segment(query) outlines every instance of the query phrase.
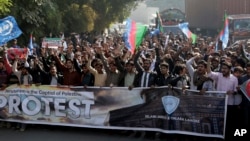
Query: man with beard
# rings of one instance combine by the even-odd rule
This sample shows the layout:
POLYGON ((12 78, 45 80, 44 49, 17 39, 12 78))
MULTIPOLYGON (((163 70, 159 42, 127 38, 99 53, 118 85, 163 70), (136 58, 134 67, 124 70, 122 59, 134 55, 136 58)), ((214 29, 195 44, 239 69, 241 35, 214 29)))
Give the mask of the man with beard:
POLYGON ((125 87, 129 87, 133 86, 133 84, 136 73, 134 69, 134 64, 133 60, 129 60, 129 61, 125 63, 125 67, 124 65, 122 65, 120 57, 116 57, 115 60, 116 65, 117 63, 117 68, 121 73, 119 79, 119 81, 118 86, 125 87))
POLYGON ((29 74, 29 64, 28 64, 26 60, 26 62, 21 64, 19 68, 19 70, 17 70, 18 58, 15 58, 15 59, 12 69, 13 73, 18 77, 19 83, 19 84, 24 85, 28 85, 32 84, 33 79, 31 74, 29 74))
POLYGON ((215 72, 219 72, 220 70, 220 61, 219 57, 215 57, 217 56, 213 57, 213 59, 211 61, 211 69, 215 72))
POLYGON ((37 84, 41 84, 42 80, 41 72, 40 72, 38 68, 38 64, 39 60, 37 56, 33 55, 32 56, 28 56, 30 57, 28 58, 30 67, 29 68, 29 72, 32 76, 33 80, 33 83, 39 85, 37 84))
POLYGON ((82 64, 80 69, 81 71, 81 86, 94 86, 94 79, 95 79, 93 74, 91 73, 90 72, 87 66, 87 64, 82 64))
POLYGON ((207 77, 205 76, 206 74, 207 63, 203 60, 199 60, 197 64, 197 69, 194 69, 193 64, 196 59, 200 59, 200 55, 198 53, 197 55, 193 57, 186 62, 186 66, 190 77, 191 79, 191 83, 190 85, 192 90, 201 90, 204 82, 206 81, 207 77))
POLYGON ((69 59, 67 59, 65 64, 62 63, 59 58, 54 51, 54 57, 56 64, 62 72, 64 78, 63 79, 63 85, 75 86, 79 86, 80 84, 81 78, 81 74, 78 72, 76 70, 73 64, 73 61, 69 59))
POLYGON ((44 71, 41 67, 42 66, 38 65, 38 68, 41 73, 41 76, 44 78, 42 82, 43 85, 53 85, 57 86, 58 85, 62 85, 63 81, 63 76, 62 76, 58 74, 57 73, 57 69, 55 65, 51 65, 50 67, 50 71, 48 72, 44 71))
POLYGON ((208 61, 207 70, 208 76, 213 79, 216 83, 217 84, 216 89, 218 91, 226 91, 228 95, 228 105, 232 105, 234 100, 233 97, 233 96, 237 91, 238 81, 236 77, 231 74, 231 67, 232 67, 231 63, 226 61, 222 63, 221 68, 221 72, 212 72, 210 66, 210 62, 211 64, 210 58, 208 61))
POLYGON ((88 60, 87 65, 87 69, 90 70, 88 71, 94 75, 94 86, 103 87, 105 86, 105 83, 107 78, 107 74, 105 70, 103 68, 103 64, 101 60, 96 58, 94 60, 93 57, 94 56, 90 51, 89 49, 88 52, 88 59, 86 57, 86 60, 88 60), (92 66, 93 63, 93 68, 92 66))
POLYGON ((104 52, 102 51, 100 47, 96 47, 96 51, 97 55, 100 55, 100 60, 101 58, 102 63, 104 66, 105 71, 107 75, 107 78, 105 82, 105 86, 108 87, 118 86, 119 79, 120 73, 120 72, 117 68, 117 66, 114 60, 109 60, 104 56, 104 52))
MULTIPOLYGON (((31 74, 30 74, 28 70, 29 70, 29 64, 28 64, 26 59, 24 64, 23 62, 19 68, 19 70, 17 69, 18 59, 20 58, 16 57, 13 65, 12 68, 13 73, 16 75, 19 81, 19 84, 24 85, 31 85, 33 83, 33 79, 31 74)), ((17 123, 17 124, 16 128, 20 128, 20 131, 24 131, 26 128, 26 124, 22 123, 17 123)), ((23 97, 20 98, 23 99, 23 97)))
POLYGON ((140 64, 138 60, 140 56, 141 52, 142 51, 138 51, 134 59, 134 64, 137 71, 138 72, 135 77, 134 82, 134 86, 137 87, 154 87, 155 85, 156 73, 155 73, 152 71, 150 69, 152 61, 148 58, 143 59, 142 63, 142 67, 140 64))
POLYGON ((0 59, 0 89, 5 89, 3 88, 7 87, 7 85, 8 79, 12 72, 11 69, 11 67, 8 67, 6 64, 6 57, 5 59, 1 58, 0 59))
POLYGON ((234 95, 237 94, 238 80, 235 76, 231 74, 231 69, 232 65, 230 62, 224 61, 221 65, 221 72, 212 72, 211 69, 210 65, 211 63, 211 58, 209 57, 208 61, 207 70, 208 76, 213 79, 216 83, 216 90, 219 91, 226 91, 226 93, 228 96, 227 106, 226 131, 225 139, 228 140, 232 138, 237 127, 237 125, 239 121, 237 121, 237 107, 238 106, 234 105, 235 98, 234 95))

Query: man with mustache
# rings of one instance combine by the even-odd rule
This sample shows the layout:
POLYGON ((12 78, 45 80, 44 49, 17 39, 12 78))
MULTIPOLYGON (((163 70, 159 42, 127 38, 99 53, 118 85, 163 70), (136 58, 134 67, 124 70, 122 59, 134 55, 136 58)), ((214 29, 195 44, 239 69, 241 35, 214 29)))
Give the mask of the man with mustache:
POLYGON ((209 57, 208 62, 207 69, 208 77, 212 78, 215 81, 216 85, 216 91, 226 91, 227 96, 228 94, 227 107, 227 111, 226 126, 225 139, 227 140, 232 139, 236 128, 239 121, 237 121, 237 112, 237 105, 234 105, 235 98, 234 95, 237 94, 238 80, 235 76, 231 74, 231 71, 232 65, 230 62, 226 61, 225 60, 222 64, 221 62, 221 68, 220 72, 212 72, 211 69, 211 57, 209 57))

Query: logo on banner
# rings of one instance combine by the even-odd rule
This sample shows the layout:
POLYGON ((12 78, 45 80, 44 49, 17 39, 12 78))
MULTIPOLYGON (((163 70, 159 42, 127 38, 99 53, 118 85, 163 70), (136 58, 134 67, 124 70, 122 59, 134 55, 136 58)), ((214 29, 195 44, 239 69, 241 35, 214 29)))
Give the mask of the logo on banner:
POLYGON ((178 97, 170 96, 165 96, 163 97, 162 98, 162 102, 165 110, 167 114, 172 114, 177 108, 179 104, 180 100, 178 97))
POLYGON ((8 42, 9 41, 18 37, 22 34, 22 32, 19 28, 14 17, 10 16, 7 17, 2 19, 0 19, 0 46, 8 42))
POLYGON ((9 20, 7 20, 3 22, 0 26, 0 32, 1 36, 5 36, 10 34, 11 33, 13 28, 13 23, 9 20))

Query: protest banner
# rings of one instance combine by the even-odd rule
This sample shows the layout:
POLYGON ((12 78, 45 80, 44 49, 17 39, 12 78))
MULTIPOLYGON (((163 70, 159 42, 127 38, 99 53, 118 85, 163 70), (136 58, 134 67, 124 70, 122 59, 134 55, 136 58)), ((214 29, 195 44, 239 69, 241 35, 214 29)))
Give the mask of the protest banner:
POLYGON ((45 47, 57 49, 58 47, 64 45, 62 43, 62 39, 60 38, 44 38, 42 42, 42 47, 45 47))
POLYGON ((187 91, 184 93, 179 89, 170 90, 166 87, 161 87, 152 89, 140 88, 135 88, 131 91, 126 88, 99 88, 89 87, 91 88, 75 87, 35 86, 12 85, 4 90, 0 91, 0 120, 37 124, 45 124, 95 128, 112 129, 157 131, 165 133, 170 133, 223 138, 225 129, 226 101, 225 93, 217 92, 211 92, 201 95, 195 91, 187 91))
POLYGON ((28 53, 28 49, 26 48, 9 48, 7 51, 7 57, 11 60, 15 59, 16 56, 23 60, 27 57, 28 53))

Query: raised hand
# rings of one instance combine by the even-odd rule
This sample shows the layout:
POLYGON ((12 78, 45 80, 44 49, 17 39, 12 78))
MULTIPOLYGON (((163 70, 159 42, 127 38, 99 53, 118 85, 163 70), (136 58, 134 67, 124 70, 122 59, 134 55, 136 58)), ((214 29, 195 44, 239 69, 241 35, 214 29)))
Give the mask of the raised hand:
POLYGON ((57 56, 57 50, 55 49, 52 50, 52 55, 57 56))
POLYGON ((210 63, 213 57, 210 55, 208 58, 207 62, 209 62, 210 63))
POLYGON ((100 47, 95 47, 95 52, 98 54, 102 54, 102 48, 100 47))
POLYGON ((93 54, 91 52, 91 48, 89 46, 85 46, 85 49, 88 54, 93 54))
POLYGON ((14 60, 16 61, 20 60, 20 57, 17 55, 16 54, 14 60))
POLYGON ((104 51, 108 51, 109 49, 109 45, 105 43, 104 42, 103 46, 102 46, 104 51))
POLYGON ((112 51, 112 52, 115 57, 120 56, 122 55, 122 51, 120 46, 116 48, 112 51))
POLYGON ((37 57, 34 58, 34 63, 35 65, 38 64, 39 61, 37 57))

